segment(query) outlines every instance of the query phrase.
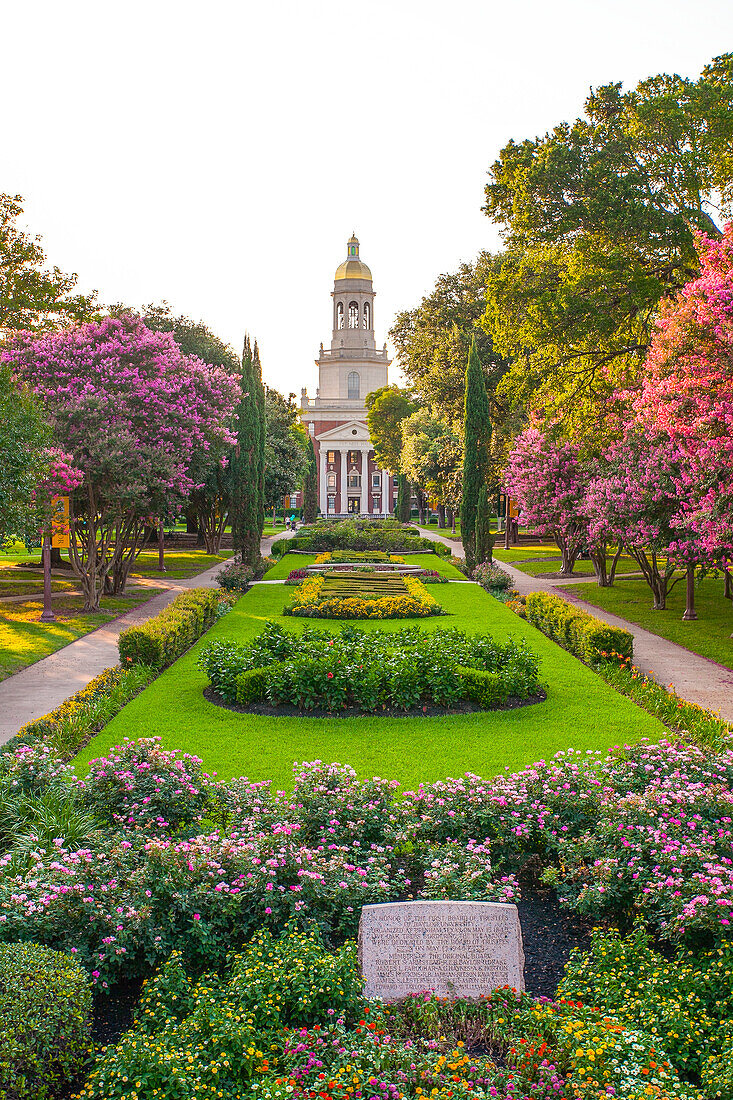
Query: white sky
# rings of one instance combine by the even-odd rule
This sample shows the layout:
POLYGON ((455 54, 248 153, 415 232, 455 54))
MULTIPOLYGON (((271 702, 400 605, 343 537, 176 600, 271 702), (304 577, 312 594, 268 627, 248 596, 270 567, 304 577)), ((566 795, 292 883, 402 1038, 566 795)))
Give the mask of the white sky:
POLYGON ((51 263, 78 274, 82 289, 97 288, 103 301, 139 304, 167 299, 176 311, 200 319, 239 350, 245 328, 260 341, 265 380, 283 391, 315 390, 317 345, 330 341, 332 277, 354 228, 375 278, 377 341, 384 340, 396 311, 416 305, 439 274, 499 243, 496 229, 481 212, 486 171, 508 139, 531 137, 578 115, 590 87, 618 79, 627 87, 659 71, 696 76, 709 59, 733 48, 733 1, 725 0, 365 0, 358 4, 328 0, 93 0, 0 0, 1 191, 24 195, 28 228, 41 234, 51 263))

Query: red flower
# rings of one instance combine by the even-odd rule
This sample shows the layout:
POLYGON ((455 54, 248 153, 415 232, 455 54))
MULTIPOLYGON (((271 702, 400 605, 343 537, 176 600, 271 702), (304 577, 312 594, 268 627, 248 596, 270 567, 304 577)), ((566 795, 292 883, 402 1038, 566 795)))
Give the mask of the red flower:
POLYGON ((328 680, 333 679, 333 674, 332 672, 328 672, 327 676, 328 680))

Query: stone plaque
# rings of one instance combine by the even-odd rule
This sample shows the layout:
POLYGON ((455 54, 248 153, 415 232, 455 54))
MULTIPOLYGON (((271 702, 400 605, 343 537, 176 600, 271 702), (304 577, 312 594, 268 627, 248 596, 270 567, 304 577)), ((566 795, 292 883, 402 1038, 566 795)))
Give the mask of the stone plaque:
POLYGON ((518 911, 515 904, 469 901, 419 900, 363 906, 359 927, 359 958, 365 982, 365 995, 389 1002, 397 1001, 411 994, 430 991, 441 997, 475 999, 505 985, 524 990, 524 957, 518 911))

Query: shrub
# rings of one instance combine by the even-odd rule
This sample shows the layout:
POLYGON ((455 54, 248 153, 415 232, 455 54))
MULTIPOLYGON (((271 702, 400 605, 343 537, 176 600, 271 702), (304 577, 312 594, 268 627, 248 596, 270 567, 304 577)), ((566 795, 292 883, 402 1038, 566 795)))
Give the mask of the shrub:
POLYGON ((391 520, 381 521, 356 521, 348 519, 337 521, 327 521, 301 528, 296 538, 276 540, 272 547, 272 554, 279 557, 288 552, 297 550, 318 553, 333 551, 365 552, 404 553, 427 552, 448 556, 451 550, 443 544, 418 535, 416 529, 391 520))
POLYGON ((633 634, 623 629, 611 626, 569 603, 563 598, 544 592, 532 592, 526 598, 525 606, 527 620, 547 635, 588 664, 593 665, 608 658, 609 654, 616 654, 622 661, 631 661, 633 654, 633 634))
POLYGON ((477 669, 458 667, 457 672, 463 686, 465 697, 482 708, 489 709, 505 702, 509 695, 508 687, 498 673, 477 669))
POLYGON ((495 561, 487 561, 476 565, 471 578, 492 594, 505 591, 511 587, 511 577, 495 561))
POLYGON ((250 644, 214 642, 203 653, 198 664, 205 669, 215 690, 229 702, 247 702, 240 694, 240 682, 246 691, 259 692, 263 683, 267 697, 274 705, 290 704, 305 710, 320 708, 339 710, 352 705, 368 712, 388 707, 406 710, 423 701, 450 708, 472 692, 478 705, 490 708, 512 696, 526 698, 539 692, 538 661, 522 644, 497 642, 488 635, 467 635, 457 630, 426 634, 416 629, 368 632, 349 625, 336 634, 310 627, 297 636, 271 625, 250 644), (471 678, 470 674, 482 670, 487 675, 471 678))
POLYGON ((63 954, 32 943, 12 943, 0 946, 0 1096, 5 1100, 48 1100, 65 1092, 84 1066, 92 1052, 91 1033, 92 997, 88 978, 80 966, 63 954))
POLYGON ((123 828, 136 828, 157 831, 163 829, 174 830, 198 820, 207 808, 211 794, 210 777, 202 771, 202 761, 199 757, 161 749, 161 738, 147 738, 112 748, 108 756, 90 761, 89 774, 84 782, 84 801, 100 819, 123 828))
POLYGON ((226 591, 230 591, 243 593, 248 591, 254 574, 254 570, 239 559, 235 558, 230 560, 218 574, 216 579, 219 586, 226 591))
POLYGON ((147 665, 158 670, 170 665, 198 639, 217 618, 218 598, 215 590, 199 588, 180 594, 160 614, 140 625, 129 628, 120 635, 118 645, 122 666, 135 663, 147 665))
POLYGON ((236 685, 235 696, 237 704, 246 704, 260 702, 266 698, 266 692, 268 676, 268 669, 250 669, 238 674, 236 678, 236 685))

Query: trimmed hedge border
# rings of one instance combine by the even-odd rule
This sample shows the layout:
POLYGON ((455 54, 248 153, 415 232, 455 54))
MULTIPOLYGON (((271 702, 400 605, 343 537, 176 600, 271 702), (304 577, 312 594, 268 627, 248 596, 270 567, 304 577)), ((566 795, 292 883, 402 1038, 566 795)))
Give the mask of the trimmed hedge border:
POLYGON ((629 631, 612 626, 580 609, 573 606, 564 599, 546 592, 532 592, 526 596, 525 608, 527 621, 586 663, 593 666, 599 662, 615 658, 625 663, 633 660, 633 636, 629 631))
POLYGON ((118 643, 119 656, 123 667, 133 664, 143 664, 158 671, 170 665, 188 649, 211 626, 218 616, 219 597, 216 589, 197 588, 180 594, 158 615, 121 633, 118 643))

